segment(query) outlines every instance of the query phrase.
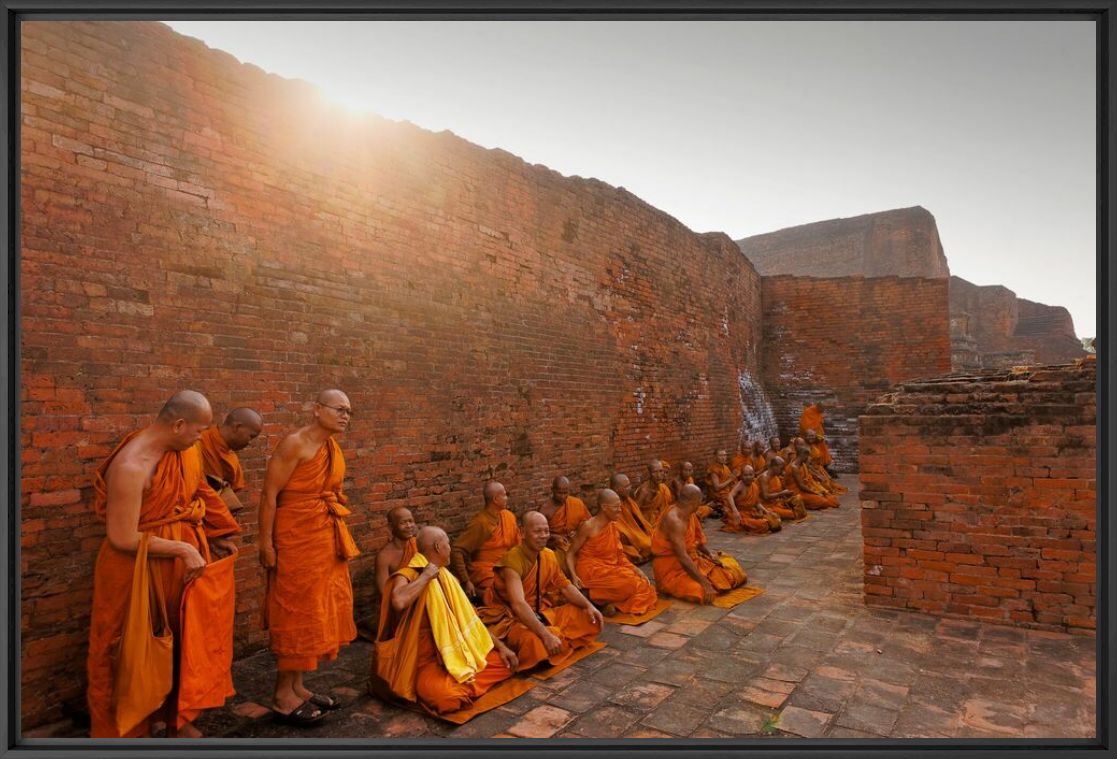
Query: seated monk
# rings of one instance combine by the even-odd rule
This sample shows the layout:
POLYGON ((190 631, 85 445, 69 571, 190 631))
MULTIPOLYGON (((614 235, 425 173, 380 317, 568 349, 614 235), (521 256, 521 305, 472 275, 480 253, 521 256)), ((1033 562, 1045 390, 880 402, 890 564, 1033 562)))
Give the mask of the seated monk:
POLYGON ((731 471, 739 473, 743 466, 752 464, 751 457, 751 446, 746 440, 741 439, 738 445, 738 449, 734 454, 730 462, 731 471))
POLYGON ((667 471, 660 459, 653 459, 648 466, 648 476, 637 488, 633 496, 643 514, 644 518, 649 524, 654 526, 660 513, 669 506, 674 500, 667 482, 667 471))
POLYGON ((623 551, 617 526, 621 512, 621 498, 612 489, 602 489, 598 495, 598 514, 579 526, 566 556, 568 575, 575 586, 609 617, 617 612, 642 614, 654 608, 657 601, 656 591, 647 577, 630 562, 623 551))
MULTIPOLYGON (((804 438, 809 450, 809 456, 808 465, 813 476, 827 490, 829 495, 843 495, 849 491, 846 487, 838 483, 829 470, 822 462, 822 453, 821 442, 817 434, 812 430, 808 430, 804 438)), ((828 460, 830 455, 827 450, 826 456, 828 460)))
POLYGON ((806 517, 806 510, 801 497, 784 487, 780 476, 783 471, 785 461, 779 456, 769 457, 767 469, 759 475, 757 479, 760 501, 763 506, 778 515, 782 521, 799 521, 806 517))
POLYGON ((753 467, 746 464, 740 471, 740 478, 730 493, 730 500, 734 508, 732 512, 727 512, 722 530, 728 532, 746 532, 752 534, 766 534, 779 531, 782 527, 781 518, 776 514, 762 505, 759 500, 759 488, 753 467))
POLYGON ((558 476, 552 481, 551 496, 537 509, 548 519, 550 530, 549 548, 554 551, 561 570, 565 572, 566 563, 565 556, 577 527, 591 516, 583 501, 579 498, 569 495, 570 481, 564 476, 558 476))
POLYGON ((377 588, 383 598, 386 584, 391 574, 401 567, 405 567, 417 550, 416 538, 417 526, 410 510, 403 506, 396 506, 387 513, 387 521, 390 533, 389 541, 378 551, 375 562, 375 577, 377 588))
MULTIPOLYGON (((823 424, 823 407, 820 402, 806 406, 801 415, 799 426, 799 435, 807 439, 807 432, 814 432, 819 450, 819 462, 833 477, 830 467, 832 463, 832 457, 826 442, 823 424)), ((809 443, 813 446, 817 443, 809 443)))
POLYGON ((730 492, 737 481, 737 476, 728 465, 728 452, 724 449, 719 449, 716 453, 716 460, 708 466, 706 478, 708 496, 711 501, 720 505, 725 509, 731 506, 729 496, 730 492))
MULTIPOLYGON (((679 469, 675 477, 670 480, 669 486, 671 497, 668 505, 673 505, 677 500, 679 492, 686 485, 695 483, 693 462, 683 460, 679 465, 679 469)), ((721 516, 722 510, 722 505, 716 501, 712 504, 704 502, 696 512, 699 519, 703 520, 714 515, 721 516)))
POLYGON ((484 591, 492 584, 494 576, 494 566, 509 550, 520 542, 521 534, 514 515, 507 507, 508 499, 505 488, 500 482, 490 481, 484 487, 485 506, 470 522, 454 544, 451 558, 453 570, 470 598, 479 600, 484 591))
POLYGON ((497 565, 493 583, 485 592, 484 604, 477 613, 496 638, 501 638, 515 653, 518 660, 517 671, 527 670, 545 660, 554 665, 562 664, 576 650, 592 643, 602 629, 603 618, 599 610, 576 589, 559 567, 553 551, 546 547, 550 534, 547 518, 535 510, 523 514, 523 541, 507 553, 497 565), (559 594, 567 602, 556 606, 551 599, 559 594))
POLYGON ((755 440, 752 444, 751 465, 755 472, 759 472, 766 468, 767 464, 767 460, 763 442, 759 440, 755 440))
POLYGON ((625 474, 616 473, 610 479, 610 486, 620 497, 620 516, 615 523, 620 537, 622 549, 633 564, 641 564, 651 559, 651 534, 653 526, 645 520, 644 516, 636 502, 631 496, 631 481, 625 474))
POLYGON ((441 528, 427 526, 418 531, 417 549, 405 565, 393 571, 385 588, 385 602, 381 606, 377 643, 395 640, 397 644, 390 648, 378 644, 370 685, 371 692, 382 694, 386 690, 396 698, 419 703, 432 712, 442 714, 461 710, 500 682, 512 676, 518 664, 515 654, 484 626, 455 576, 447 568, 451 553, 450 539, 441 528))
MULTIPOLYGON (((243 469, 237 453, 247 447, 262 431, 263 421, 259 413, 248 407, 238 407, 229 411, 221 425, 210 427, 203 432, 197 444, 202 456, 204 470, 212 488, 221 495, 226 488, 234 494, 244 489, 246 485, 243 469)), ((227 500, 231 510, 238 510, 243 507, 235 495, 227 500)))
POLYGON ((798 495, 802 500, 805 508, 809 510, 818 510, 828 508, 839 508, 839 503, 836 497, 828 495, 824 487, 815 480, 808 467, 809 450, 802 438, 795 438, 793 442, 797 448, 797 454, 787 469, 787 475, 783 478, 787 488, 798 495))
POLYGON ((745 584, 748 576, 735 559, 720 552, 715 557, 706 547, 706 538, 696 514, 702 499, 701 490, 694 484, 682 488, 678 503, 661 514, 653 534, 653 567, 658 593, 704 604, 710 604, 717 594, 745 584))

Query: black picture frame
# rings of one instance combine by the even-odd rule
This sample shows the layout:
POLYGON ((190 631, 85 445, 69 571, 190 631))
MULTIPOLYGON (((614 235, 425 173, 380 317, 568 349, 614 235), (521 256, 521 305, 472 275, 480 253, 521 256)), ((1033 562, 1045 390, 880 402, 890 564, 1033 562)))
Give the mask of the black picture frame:
POLYGON ((432 756, 541 751, 551 755, 616 755, 632 751, 648 758, 681 754, 697 757, 723 756, 731 751, 747 751, 754 758, 785 756, 982 756, 1027 750, 1030 756, 1117 756, 1113 743, 1115 708, 1112 698, 1117 677, 1112 661, 1117 623, 1111 546, 1115 542, 1114 497, 1107 465, 1114 422, 1114 361, 1109 336, 1117 332, 1117 318, 1107 296, 1117 290, 1117 278, 1109 260, 1114 248, 1115 210, 1110 193, 1114 183, 1113 153, 1117 131, 1113 100, 1114 64, 1112 53, 1117 36, 1114 0, 691 0, 325 0, 232 0, 193 4, 179 0, 0 0, 5 15, 0 46, 5 54, 3 120, 5 182, 0 220, 5 250, 2 284, 5 327, 0 343, 6 361, 0 403, 6 423, 0 477, 5 484, 2 535, 4 550, 0 649, 7 653, 0 668, 5 690, 0 731, 0 757, 214 756, 221 755, 272 757, 387 755, 432 756), (447 18, 490 20, 505 18, 682 19, 957 19, 990 20, 1073 18, 1092 19, 1097 24, 1098 214, 1097 218, 1098 388, 1099 413, 1098 460, 1099 599, 1097 649, 1098 734, 1095 740, 795 740, 599 740, 409 740, 405 739, 255 740, 245 743, 215 739, 191 741, 23 740, 19 738, 20 505, 19 492, 19 211, 18 206, 19 24, 22 19, 90 19, 263 18, 292 20, 360 18, 396 19, 447 18))

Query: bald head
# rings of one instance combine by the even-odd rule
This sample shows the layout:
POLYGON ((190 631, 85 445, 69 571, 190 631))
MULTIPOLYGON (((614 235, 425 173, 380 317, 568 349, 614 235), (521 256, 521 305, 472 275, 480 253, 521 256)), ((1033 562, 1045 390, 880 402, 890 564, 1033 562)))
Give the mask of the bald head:
POLYGON ((429 559, 431 559, 433 554, 438 553, 442 543, 449 544, 449 539, 446 532, 440 528, 433 526, 424 526, 418 532, 416 539, 417 550, 429 559))
POLYGON ((701 503, 703 497, 701 489, 697 485, 691 484, 686 484, 680 490, 678 499, 681 505, 697 505, 701 503))
POLYGON ((620 499, 619 495, 612 489, 605 488, 600 490, 597 495, 597 503, 599 507, 606 503, 619 503, 620 499))
POLYGON ((261 415, 253 409, 246 407, 238 407, 229 411, 220 427, 220 433, 231 450, 236 451, 242 450, 256 438, 262 432, 263 422, 261 415))
POLYGON ((546 516, 536 510, 529 510, 524 513, 521 519, 522 527, 526 530, 530 530, 533 526, 537 526, 540 524, 549 524, 546 516))
POLYGON ((615 490, 619 487, 623 487, 625 485, 630 484, 629 478, 624 473, 615 473, 610 478, 609 482, 611 488, 615 490))
POLYGON ((339 401, 344 401, 348 402, 348 398, 346 394, 339 389, 333 388, 320 391, 316 399, 317 403, 325 405, 337 405, 339 401))
POLYGON ((188 422, 198 421, 202 416, 212 418, 212 409, 207 399, 201 393, 190 390, 183 390, 176 393, 164 404, 158 415, 159 421, 172 425, 176 420, 184 420, 188 422))
POLYGON ((263 423, 262 417, 258 412, 251 408, 247 407, 238 407, 229 411, 224 420, 223 424, 231 426, 237 424, 261 428, 263 423))
POLYGON ((785 464, 785 462, 783 458, 779 456, 773 456, 768 462, 768 469, 773 470, 782 469, 785 464))

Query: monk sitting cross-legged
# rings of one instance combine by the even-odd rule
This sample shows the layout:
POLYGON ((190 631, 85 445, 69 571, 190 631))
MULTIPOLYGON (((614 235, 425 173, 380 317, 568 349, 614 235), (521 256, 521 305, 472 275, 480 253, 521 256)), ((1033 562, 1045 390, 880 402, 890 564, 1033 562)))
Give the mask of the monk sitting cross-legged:
POLYGON ((621 546, 617 525, 621 511, 621 499, 612 489, 602 489, 598 495, 598 514, 579 526, 566 557, 569 578, 607 616, 613 616, 617 611, 634 614, 643 614, 655 607, 657 599, 656 591, 647 577, 628 560, 621 546))
POLYGON ((493 584, 486 590, 484 604, 477 612, 495 637, 501 638, 516 654, 519 671, 530 669, 545 660, 554 665, 562 664, 576 650, 593 643, 602 628, 603 618, 599 610, 583 596, 560 569, 553 551, 546 547, 550 534, 547 518, 535 510, 523 515, 523 540, 498 563, 493 584), (559 594, 567 603, 552 605, 552 597, 559 594))
POLYGON ((717 594, 745 584, 748 577, 736 560, 720 552, 715 557, 706 547, 705 535, 696 516, 696 510, 701 503, 702 493, 696 485, 687 485, 681 491, 679 501, 660 516, 653 535, 653 567, 658 593, 704 604, 710 604, 717 594))
POLYGON ((360 553, 343 518, 350 513, 342 490, 345 468, 342 450, 333 437, 348 428, 352 410, 348 396, 335 388, 321 392, 314 405, 313 421, 282 439, 268 463, 260 509, 260 563, 269 571, 265 620, 277 669, 273 712, 281 720, 299 727, 319 721, 327 710, 341 706, 332 696, 310 692, 303 684, 304 672, 316 670, 320 661, 335 660, 341 647, 356 638, 349 561, 360 553))
MULTIPOLYGON (((808 430, 804 437, 809 450, 808 466, 813 476, 827 491, 831 495, 841 495, 847 493, 848 489, 839 483, 830 472, 827 465, 823 465, 823 457, 822 448, 825 444, 813 430, 808 430)), ((825 457, 828 461, 830 456, 828 450, 825 457)))
POLYGON ((799 521, 807 517, 806 510, 801 497, 784 487, 781 477, 784 467, 784 459, 779 456, 773 456, 768 459, 768 468, 757 477, 760 502, 764 507, 778 515, 782 521, 799 521))
POLYGON ((762 505, 759 500, 759 489, 752 466, 746 464, 740 471, 740 479, 730 492, 730 501, 734 507, 735 520, 727 513, 722 530, 728 532, 746 532, 752 534, 766 534, 781 530, 781 518, 776 514, 762 505))
POLYGON ((388 577, 399 568, 406 566, 417 550, 416 538, 417 528, 414 518, 410 510, 403 506, 396 506, 388 512, 387 519, 390 535, 389 541, 377 553, 375 564, 375 576, 377 588, 383 596, 388 577))
POLYGON ((672 504, 674 499, 667 483, 667 471, 660 459, 653 459, 648 466, 648 474, 646 478, 637 488, 633 495, 647 522, 654 526, 660 513, 672 504))
POLYGON ((620 498, 620 515, 615 524, 619 534, 622 548, 632 564, 641 564, 651 559, 651 534, 653 527, 645 518, 637 503, 631 496, 631 481, 625 474, 617 473, 610 478, 610 486, 620 498))
POLYGON ((796 438, 792 441, 798 451, 788 468, 788 475, 784 478, 788 489, 800 496, 806 509, 813 510, 839 507, 839 503, 837 498, 828 494, 824 487, 816 481, 809 469, 808 463, 809 457, 809 449, 802 438, 796 438))
POLYGON ((707 490, 710 500, 721 505, 724 512, 731 507, 729 495, 738 478, 728 464, 728 452, 724 449, 719 449, 716 453, 716 461, 708 466, 706 479, 707 483, 707 490))
POLYGON ((451 553, 450 539, 441 528, 427 526, 419 530, 417 541, 418 551, 392 573, 386 585, 377 638, 377 650, 369 690, 382 693, 385 688, 395 697, 420 704, 432 712, 442 714, 463 709, 498 683, 512 676, 518 664, 515 654, 484 626, 454 575, 447 568, 451 553), (390 649, 384 643, 395 640, 390 649))
POLYGON ((806 406, 801 415, 799 427, 799 434, 805 438, 812 447, 817 446, 819 450, 818 457, 819 463, 832 478, 834 476, 830 468, 832 463, 832 456, 827 444, 823 424, 823 406, 821 402, 806 406), (814 433, 813 439, 808 437, 808 433, 814 433))
POLYGON ((512 548, 519 544, 522 537, 514 515, 507 507, 509 499, 505 488, 500 482, 490 481, 484 485, 483 493, 485 504, 483 509, 475 515, 455 542, 451 558, 453 570, 469 597, 477 602, 494 581, 494 565, 512 548))
POLYGON ((538 510, 548 519, 550 531, 548 546, 554 551, 562 571, 566 571, 566 554, 577 527, 591 516, 583 501, 579 498, 569 495, 570 481, 564 476, 558 476, 552 481, 551 496, 542 503, 538 510))
MULTIPOLYGON (((681 461, 676 476, 669 481, 670 497, 668 505, 674 504, 677 500, 683 486, 690 484, 695 484, 694 469, 693 463, 689 461, 681 461)), ((700 505, 696 513, 700 521, 714 515, 721 516, 723 509, 722 504, 711 497, 712 503, 704 503, 700 505)))

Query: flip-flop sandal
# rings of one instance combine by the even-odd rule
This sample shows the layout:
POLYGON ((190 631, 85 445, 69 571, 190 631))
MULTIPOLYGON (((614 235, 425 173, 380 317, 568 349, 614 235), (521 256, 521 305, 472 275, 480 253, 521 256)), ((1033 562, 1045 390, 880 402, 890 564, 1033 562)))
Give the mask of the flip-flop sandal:
POLYGON ((335 710, 342 708, 342 701, 330 694, 319 694, 315 693, 310 696, 308 700, 310 703, 325 710, 335 710))
POLYGON ((283 713, 273 709, 274 718, 279 722, 290 725, 300 727, 310 726, 319 722, 325 717, 325 712, 311 702, 309 698, 289 713, 283 713))

